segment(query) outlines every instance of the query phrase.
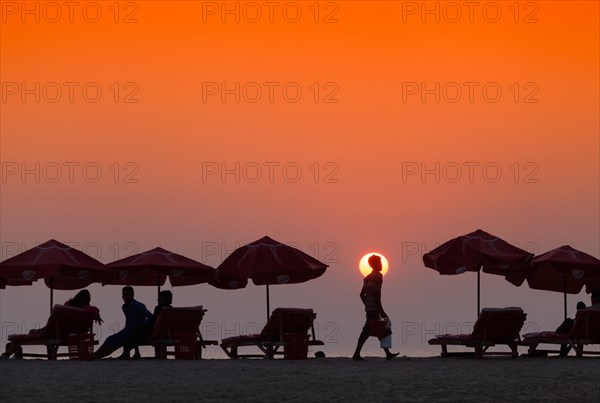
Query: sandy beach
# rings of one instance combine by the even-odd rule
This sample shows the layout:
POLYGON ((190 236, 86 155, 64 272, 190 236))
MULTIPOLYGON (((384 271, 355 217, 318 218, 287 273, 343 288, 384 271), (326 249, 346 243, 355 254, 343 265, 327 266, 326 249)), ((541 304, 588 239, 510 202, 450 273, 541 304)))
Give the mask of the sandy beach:
POLYGON ((202 360, 198 361, 148 360, 123 361, 112 359, 94 362, 27 360, 6 360, 0 362, 0 400, 4 402, 31 401, 43 402, 60 401, 65 402, 190 401, 195 400, 207 402, 243 401, 252 402, 307 401, 367 401, 382 402, 405 401, 555 401, 596 402, 600 400, 600 358, 487 358, 480 360, 465 358, 400 358, 388 362, 381 358, 368 358, 367 362, 354 362, 346 358, 310 359, 303 361, 267 360, 202 360))

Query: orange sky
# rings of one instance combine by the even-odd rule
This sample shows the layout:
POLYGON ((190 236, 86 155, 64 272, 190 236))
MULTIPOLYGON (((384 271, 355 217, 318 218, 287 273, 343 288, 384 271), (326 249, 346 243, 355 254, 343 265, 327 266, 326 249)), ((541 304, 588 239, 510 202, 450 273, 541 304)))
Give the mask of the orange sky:
MULTIPOLYGON (((339 324, 339 344, 331 348, 350 349, 362 325, 358 259, 371 249, 385 253, 391 263, 384 287, 384 305, 401 333, 401 323, 472 320, 475 299, 474 276, 441 277, 421 264, 420 255, 446 239, 481 228, 514 243, 532 245, 539 253, 566 243, 599 257, 600 253, 599 101, 599 5, 594 1, 481 2, 470 20, 465 5, 455 23, 456 2, 425 2, 429 10, 440 9, 439 24, 432 13, 423 16, 422 2, 364 1, 318 2, 319 16, 315 16, 314 1, 281 2, 269 23, 269 8, 261 2, 239 2, 239 24, 232 13, 222 22, 222 2, 162 1, 119 2, 119 16, 115 15, 112 1, 101 1, 98 23, 91 2, 82 2, 69 23, 69 11, 39 4, 39 23, 35 21, 36 2, 0 1, 1 147, 0 233, 3 259, 10 257, 15 245, 22 250, 51 238, 99 249, 103 263, 125 255, 124 245, 131 241, 142 251, 159 245, 216 267, 236 243, 245 244, 266 235, 297 245, 331 264, 324 277, 307 284, 271 290, 274 305, 306 305, 306 294, 323 323, 339 324), (221 99, 221 85, 233 90, 238 82, 240 90, 221 99), (303 92, 297 102, 289 102, 298 87, 303 92), (91 102, 97 87, 103 92, 97 102, 91 102), (298 22, 290 22, 296 9, 302 11, 298 22), (251 23, 258 6, 263 17, 251 23), (498 88, 503 92, 497 102, 491 102, 498 88), (439 89, 422 98, 422 88, 432 90, 439 89), (23 3, 34 13, 23 14, 23 3), (222 178, 222 168, 234 170, 222 178)), ((176 288, 176 304, 204 303, 213 321, 264 320, 264 291, 256 286, 230 293, 204 286, 176 288)), ((562 316, 562 296, 516 287, 487 275, 482 301, 484 306, 522 305, 536 323, 554 328, 562 316)), ((10 288, 0 292, 1 322, 44 320, 47 292, 42 284, 25 289, 10 288), (26 300, 40 303, 21 312, 8 307, 26 300)), ((93 288, 93 296, 110 321, 122 322, 114 288, 93 288)), ((152 307, 155 290, 140 290, 140 299, 152 307)), ((420 344, 413 336, 406 343, 420 344)), ((0 343, 8 336, 3 328, 0 343)))

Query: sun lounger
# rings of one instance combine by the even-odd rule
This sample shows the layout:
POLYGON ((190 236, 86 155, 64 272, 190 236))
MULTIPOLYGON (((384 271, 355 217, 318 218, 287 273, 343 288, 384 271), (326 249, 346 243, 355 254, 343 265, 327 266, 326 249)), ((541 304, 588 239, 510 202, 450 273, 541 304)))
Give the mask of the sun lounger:
POLYGON ((177 358, 202 359, 202 349, 209 345, 219 345, 216 340, 213 341, 203 340, 200 330, 200 325, 206 310, 200 306, 189 308, 164 308, 159 315, 154 326, 153 331, 147 342, 141 345, 152 345, 155 349, 155 357, 165 359, 168 355, 173 355, 177 358), (168 351, 168 346, 173 346, 175 351, 168 351))
POLYGON ((231 359, 256 357, 273 359, 276 354, 288 359, 306 359, 306 350, 309 345, 324 345, 322 341, 316 340, 313 322, 316 316, 312 309, 288 308, 276 308, 260 333, 261 334, 245 335, 230 337, 222 340, 221 347, 231 359), (257 346, 260 350, 261 354, 240 354, 238 349, 245 346, 257 346))
MULTIPOLYGON (((83 335, 85 334, 93 336, 92 329, 94 319, 98 313, 86 309, 56 304, 53 309, 45 327, 41 329, 32 331, 28 334, 24 334, 12 335, 8 337, 9 341, 14 344, 16 358, 29 357, 44 357, 50 360, 55 360, 57 357, 70 356, 73 354, 65 353, 58 353, 59 346, 68 346, 68 337, 71 335, 83 335), (41 345, 46 346, 47 354, 27 353, 23 353, 23 346, 32 346, 34 345, 41 345)), ((93 344, 98 344, 98 341, 93 341, 93 344)))
POLYGON ((595 355, 600 355, 600 349, 593 351, 584 351, 585 345, 600 345, 600 308, 586 308, 578 311, 569 334, 560 334, 551 331, 523 334, 523 340, 519 345, 524 345, 529 347, 529 355, 533 356, 550 353, 556 353, 561 354, 561 350, 550 350, 537 348, 539 344, 552 344, 561 346, 563 355, 567 355, 572 347, 576 353, 576 357, 581 358, 584 354, 595 355))
POLYGON ((513 307, 508 308, 483 308, 475 324, 471 334, 449 335, 440 335, 435 338, 428 341, 429 345, 441 345, 442 350, 441 357, 447 357, 453 355, 463 355, 467 354, 471 355, 474 353, 448 352, 447 345, 454 345, 470 347, 475 349, 474 354, 476 358, 481 358, 485 355, 510 355, 513 357, 518 357, 517 347, 520 340, 519 334, 526 319, 526 315, 521 308, 513 307), (510 348, 511 352, 488 352, 489 347, 497 345, 506 345, 510 348))

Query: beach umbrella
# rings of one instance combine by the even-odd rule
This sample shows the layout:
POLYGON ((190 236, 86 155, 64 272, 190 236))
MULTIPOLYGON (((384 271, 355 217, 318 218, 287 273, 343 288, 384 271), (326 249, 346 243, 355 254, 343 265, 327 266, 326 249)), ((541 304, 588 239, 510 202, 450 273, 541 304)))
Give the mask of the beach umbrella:
POLYGON ((267 309, 267 319, 270 313, 269 285, 300 283, 317 278, 324 274, 328 266, 307 254, 297 249, 266 236, 258 240, 234 250, 217 268, 214 276, 210 282, 213 286, 223 289, 235 289, 244 288, 250 278, 255 285, 266 285, 267 309))
POLYGON ((524 272, 516 272, 507 276, 507 280, 515 284, 522 283, 525 278, 529 286, 533 289, 560 292, 564 294, 564 314, 566 320, 567 314, 567 294, 578 294, 585 284, 587 293, 600 286, 600 260, 586 253, 566 245, 562 246, 539 255, 532 259, 529 269, 524 272))
POLYGON ((0 277, 5 280, 5 285, 29 285, 42 278, 50 289, 50 310, 53 305, 53 290, 72 290, 84 288, 95 282, 100 282, 110 277, 112 272, 105 268, 103 264, 85 253, 52 239, 42 244, 27 250, 0 263, 0 277))
POLYGON ((528 265, 534 255, 519 248, 494 235, 479 229, 474 232, 451 239, 429 252, 423 255, 423 262, 426 267, 436 270, 442 275, 452 275, 461 274, 467 271, 477 272, 477 315, 479 315, 480 307, 480 274, 482 270, 487 273, 507 276, 514 271, 521 273, 528 265))
POLYGON ((124 258, 106 265, 114 273, 111 279, 103 283, 114 285, 149 286, 157 286, 159 292, 161 286, 165 284, 167 276, 172 286, 183 286, 207 283, 216 269, 186 257, 158 247, 151 250, 124 258))

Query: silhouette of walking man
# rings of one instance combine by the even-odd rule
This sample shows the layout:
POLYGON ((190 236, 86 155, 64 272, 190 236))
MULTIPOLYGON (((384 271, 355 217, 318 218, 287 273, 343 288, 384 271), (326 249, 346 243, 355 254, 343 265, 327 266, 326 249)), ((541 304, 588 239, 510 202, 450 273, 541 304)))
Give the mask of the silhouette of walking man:
MULTIPOLYGON (((381 304, 381 292, 383 280, 381 256, 373 254, 368 259, 369 266, 372 268, 372 272, 366 276, 360 294, 361 299, 365 307, 366 315, 366 321, 358 340, 358 343, 352 359, 356 361, 365 361, 360 355, 362 347, 370 335, 369 324, 369 320, 376 320, 380 318, 388 318, 381 304)), ((400 353, 391 353, 388 348, 384 348, 388 361, 394 358, 400 353)))

